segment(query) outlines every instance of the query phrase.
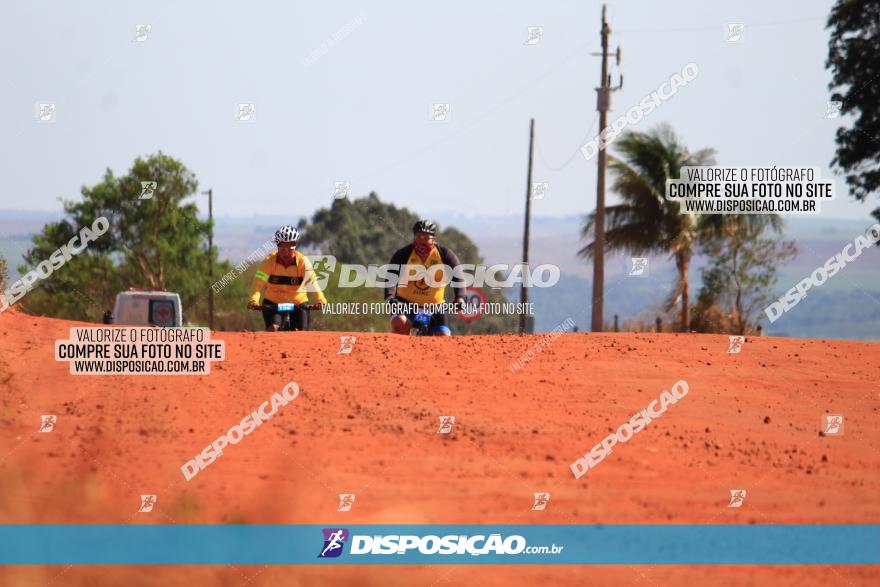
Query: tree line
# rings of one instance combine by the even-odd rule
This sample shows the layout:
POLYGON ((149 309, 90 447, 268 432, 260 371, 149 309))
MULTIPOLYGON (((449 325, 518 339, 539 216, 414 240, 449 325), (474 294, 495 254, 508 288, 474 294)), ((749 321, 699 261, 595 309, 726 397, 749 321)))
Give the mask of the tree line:
MULTIPOLYGON (((31 314, 101 323, 105 312, 114 306, 116 294, 132 288, 178 292, 189 323, 203 325, 208 323, 207 295, 210 288, 237 264, 219 257, 218 247, 207 248, 209 221, 198 218, 198 182, 193 172, 179 161, 161 152, 136 160, 126 175, 118 176, 108 169, 99 184, 82 187, 80 201, 63 201, 64 219, 44 226, 25 255, 25 263, 19 269, 22 275, 48 258, 80 229, 103 216, 109 220, 110 229, 81 253, 66 262, 63 270, 54 272, 49 279, 38 280, 33 288, 16 306, 31 314), (143 197, 143 182, 156 182, 150 197, 143 197), (209 276, 209 266, 213 264, 213 278, 209 276)), ((301 232, 300 251, 334 255, 339 263, 325 293, 331 302, 384 302, 384 288, 338 288, 339 264, 387 264, 393 252, 412 241, 412 226, 420 216, 413 212, 382 201, 376 193, 354 200, 336 199, 330 207, 318 209, 310 219, 300 218, 297 223, 301 232)), ((215 288, 215 328, 219 330, 262 330, 260 314, 246 310, 249 288, 259 263, 252 263, 222 287, 215 288)), ((336 315, 313 313, 312 329, 387 331, 389 315, 336 315)), ((437 236, 437 241, 456 251, 462 263, 483 263, 476 245, 465 233, 447 226, 437 236)), ((451 325, 459 333, 469 328, 474 334, 510 332, 516 328, 515 316, 483 316, 470 326, 455 316, 451 325)), ((490 302, 505 302, 502 293, 487 287, 482 290, 490 302)), ((5 261, 0 257, 0 279, 5 269, 5 261)))

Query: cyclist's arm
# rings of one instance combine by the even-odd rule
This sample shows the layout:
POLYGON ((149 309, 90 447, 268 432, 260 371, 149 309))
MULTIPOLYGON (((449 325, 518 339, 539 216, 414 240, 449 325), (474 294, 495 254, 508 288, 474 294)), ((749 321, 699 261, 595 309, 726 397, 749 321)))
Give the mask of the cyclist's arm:
POLYGON ((257 270, 251 285, 250 292, 249 303, 256 305, 260 304, 262 293, 268 282, 269 274, 271 268, 271 264, 269 258, 265 258, 261 263, 257 270))
POLYGON ((388 273, 394 276, 393 283, 385 289, 385 299, 392 297, 396 294, 397 286, 399 279, 400 268, 406 265, 414 247, 411 244, 396 251, 389 262, 390 266, 388 273))
POLYGON ((327 300, 322 291, 317 281, 312 264, 308 258, 304 254, 302 257, 304 272, 304 278, 303 283, 307 286, 307 293, 309 289, 313 289, 312 293, 313 293, 319 304, 326 304, 327 300))
MULTIPOLYGON (((442 263, 453 269, 462 264, 454 251, 446 247, 438 245, 441 256, 442 263)), ((452 300, 457 301, 464 297, 465 289, 463 282, 459 281, 452 277, 449 287, 451 288, 453 295, 452 300)))

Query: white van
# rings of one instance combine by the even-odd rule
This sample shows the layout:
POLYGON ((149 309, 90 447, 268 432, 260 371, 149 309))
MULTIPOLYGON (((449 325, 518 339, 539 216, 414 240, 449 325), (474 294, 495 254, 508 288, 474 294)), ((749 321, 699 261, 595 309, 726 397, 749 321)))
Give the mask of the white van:
POLYGON ((180 298, 177 293, 162 291, 154 291, 130 289, 117 295, 113 312, 108 321, 116 325, 139 326, 182 327, 185 322, 180 298))

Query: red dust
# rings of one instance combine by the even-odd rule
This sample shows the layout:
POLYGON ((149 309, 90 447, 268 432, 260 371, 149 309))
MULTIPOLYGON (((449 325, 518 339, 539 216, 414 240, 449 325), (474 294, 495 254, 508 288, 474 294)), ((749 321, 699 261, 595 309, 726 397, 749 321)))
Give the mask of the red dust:
MULTIPOLYGON (((683 524, 880 523, 879 345, 875 343, 749 337, 739 354, 729 355, 727 335, 625 334, 564 334, 514 374, 509 367, 541 339, 541 335, 425 338, 359 333, 352 354, 338 354, 341 333, 215 333, 226 342, 227 359, 205 376, 70 376, 67 364, 54 360, 54 340, 67 338, 72 322, 5 312, 0 325, 0 523, 142 524, 297 523, 537 523, 656 523, 683 524), (298 397, 187 483, 180 466, 292 379, 302 388, 298 397), (680 379, 688 381, 688 395, 577 481, 568 465, 680 379), (845 416, 845 435, 819 435, 825 413, 845 416), (748 495, 740 508, 728 508, 731 489, 745 489, 748 495), (158 495, 151 513, 138 513, 142 493, 158 495), (536 491, 551 494, 545 511, 532 511, 536 491), (38 432, 44 413, 58 416, 52 433, 38 432), (356 495, 351 511, 337 512, 341 493, 356 495), (450 433, 437 434, 441 416, 456 417, 450 433)), ((227 565, 171 567, 20 566, 0 568, 0 583, 11 585, 314 585, 453 585, 468 581, 486 585, 678 583, 733 585, 877 583, 877 567, 847 566, 398 566, 276 567, 227 565)))

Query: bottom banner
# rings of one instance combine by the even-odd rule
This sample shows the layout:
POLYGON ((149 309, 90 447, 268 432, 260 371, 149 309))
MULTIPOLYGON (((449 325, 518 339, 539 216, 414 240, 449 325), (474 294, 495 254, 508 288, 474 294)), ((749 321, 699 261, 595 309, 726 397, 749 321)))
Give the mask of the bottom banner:
POLYGON ((0 525, 0 564, 86 564, 90 565, 175 564, 211 565, 216 564, 675 564, 880 564, 880 525, 401 525, 328 525, 0 525))

